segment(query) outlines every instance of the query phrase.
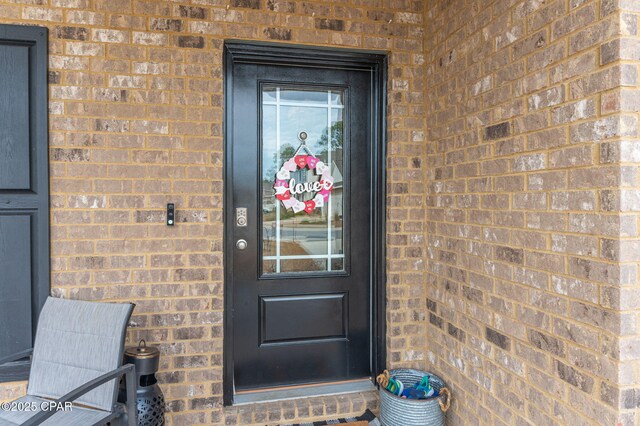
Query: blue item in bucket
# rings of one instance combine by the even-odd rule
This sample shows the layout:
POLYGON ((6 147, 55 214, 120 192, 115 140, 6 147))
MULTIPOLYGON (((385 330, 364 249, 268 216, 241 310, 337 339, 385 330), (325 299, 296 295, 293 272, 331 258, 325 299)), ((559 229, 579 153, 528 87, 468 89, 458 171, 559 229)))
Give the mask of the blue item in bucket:
POLYGON ((389 383, 386 389, 393 394, 399 396, 401 396, 404 390, 404 386, 402 382, 394 377, 393 377, 389 379, 389 383))
POLYGON ((429 380, 429 376, 425 375, 420 382, 416 382, 412 387, 405 388, 400 396, 404 398, 413 399, 425 399, 438 396, 438 391, 430 386, 429 380))

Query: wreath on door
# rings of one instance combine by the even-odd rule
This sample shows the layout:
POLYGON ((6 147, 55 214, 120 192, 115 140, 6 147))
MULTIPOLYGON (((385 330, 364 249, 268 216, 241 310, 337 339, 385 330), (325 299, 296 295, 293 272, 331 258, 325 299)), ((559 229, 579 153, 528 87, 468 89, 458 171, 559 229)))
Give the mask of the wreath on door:
POLYGON ((275 197, 282 202, 283 206, 288 209, 292 209, 295 214, 304 211, 310 215, 315 209, 323 206, 327 202, 334 185, 334 179, 330 173, 330 167, 316 157, 306 145, 306 140, 307 136, 306 132, 300 132, 299 137, 301 143, 292 157, 286 160, 276 174, 276 179, 273 187, 275 197), (315 175, 320 177, 319 181, 311 182, 297 183, 291 174, 296 171, 307 169, 313 171, 315 175), (306 193, 311 193, 313 198, 304 202, 294 197, 297 195, 302 195, 306 193))

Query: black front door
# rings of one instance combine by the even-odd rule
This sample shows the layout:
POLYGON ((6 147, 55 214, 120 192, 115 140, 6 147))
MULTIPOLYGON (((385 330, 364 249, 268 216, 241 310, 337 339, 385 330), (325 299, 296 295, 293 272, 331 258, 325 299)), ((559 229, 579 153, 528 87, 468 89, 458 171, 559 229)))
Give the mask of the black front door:
POLYGON ((372 376, 371 314, 372 310, 372 121, 374 100, 372 71, 240 62, 232 65, 230 83, 227 87, 231 107, 228 134, 227 181, 227 267, 231 268, 232 316, 233 383, 237 391, 280 386, 358 379, 372 376))

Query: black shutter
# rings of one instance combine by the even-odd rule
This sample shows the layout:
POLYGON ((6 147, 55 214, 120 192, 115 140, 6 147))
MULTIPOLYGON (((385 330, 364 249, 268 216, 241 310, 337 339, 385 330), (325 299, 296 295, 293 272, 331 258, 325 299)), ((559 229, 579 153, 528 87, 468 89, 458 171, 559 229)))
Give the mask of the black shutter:
MULTIPOLYGON (((49 222, 48 167, 47 92, 47 28, 6 25, 0 25, 0 358, 32 347, 38 313, 49 291, 49 222)), ((0 380, 23 379, 26 363, 16 363, 0 369, 0 380)))

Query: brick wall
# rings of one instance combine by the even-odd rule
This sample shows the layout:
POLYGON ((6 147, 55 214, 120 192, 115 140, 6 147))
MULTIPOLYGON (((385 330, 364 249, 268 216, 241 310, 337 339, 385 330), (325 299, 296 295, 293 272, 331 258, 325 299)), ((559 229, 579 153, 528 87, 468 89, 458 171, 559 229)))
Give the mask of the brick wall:
POLYGON ((638 164, 640 160, 638 68, 640 56, 637 1, 552 0, 428 1, 426 15, 427 104, 428 242, 428 364, 452 385, 456 400, 451 418, 453 424, 577 424, 638 425, 640 340, 638 325, 640 302, 638 283, 638 164))
MULTIPOLYGON (((621 263, 621 269, 631 271, 631 279, 621 282, 621 287, 608 289, 613 301, 613 307, 621 310, 621 335, 616 355, 620 358, 619 381, 618 386, 604 387, 601 391, 601 399, 616 408, 622 410, 624 421, 628 424, 640 424, 640 328, 637 323, 640 316, 640 291, 638 287, 638 268, 640 261, 640 242, 638 233, 632 234, 620 234, 620 239, 612 244, 610 258, 621 263)), ((621 1, 617 4, 606 4, 613 10, 618 9, 621 25, 624 29, 622 36, 601 46, 601 56, 604 63, 618 62, 637 72, 640 65, 640 4, 636 1, 621 1)), ((603 98, 602 108, 620 113, 636 123, 640 122, 640 81, 624 83, 625 86, 603 98)), ((637 165, 640 161, 640 126, 636 124, 637 132, 603 147, 601 154, 613 164, 619 164, 624 167, 633 167, 637 177, 637 165)), ((617 189, 605 195, 604 201, 607 205, 607 209, 637 220, 640 209, 640 183, 636 182, 632 185, 617 189)))
MULTIPOLYGON (((68 298, 133 301, 137 303, 128 342, 143 338, 162 347, 161 383, 170 406, 169 424, 278 423, 363 412, 367 406, 375 408, 377 402, 373 394, 320 398, 228 409, 222 409, 222 320, 223 316, 222 221, 222 103, 222 47, 224 38, 266 40, 390 51, 389 110, 389 354, 390 364, 421 366, 425 360, 424 214, 423 152, 424 130, 423 2, 410 0, 390 1, 341 1, 222 0, 166 1, 108 0, 0 0, 0 22, 47 26, 50 30, 50 117, 52 294, 68 298), (164 226, 165 203, 175 201, 178 213, 176 227, 164 226)), ((24 392, 24 384, 0 385, 0 399, 9 399, 24 392)))

